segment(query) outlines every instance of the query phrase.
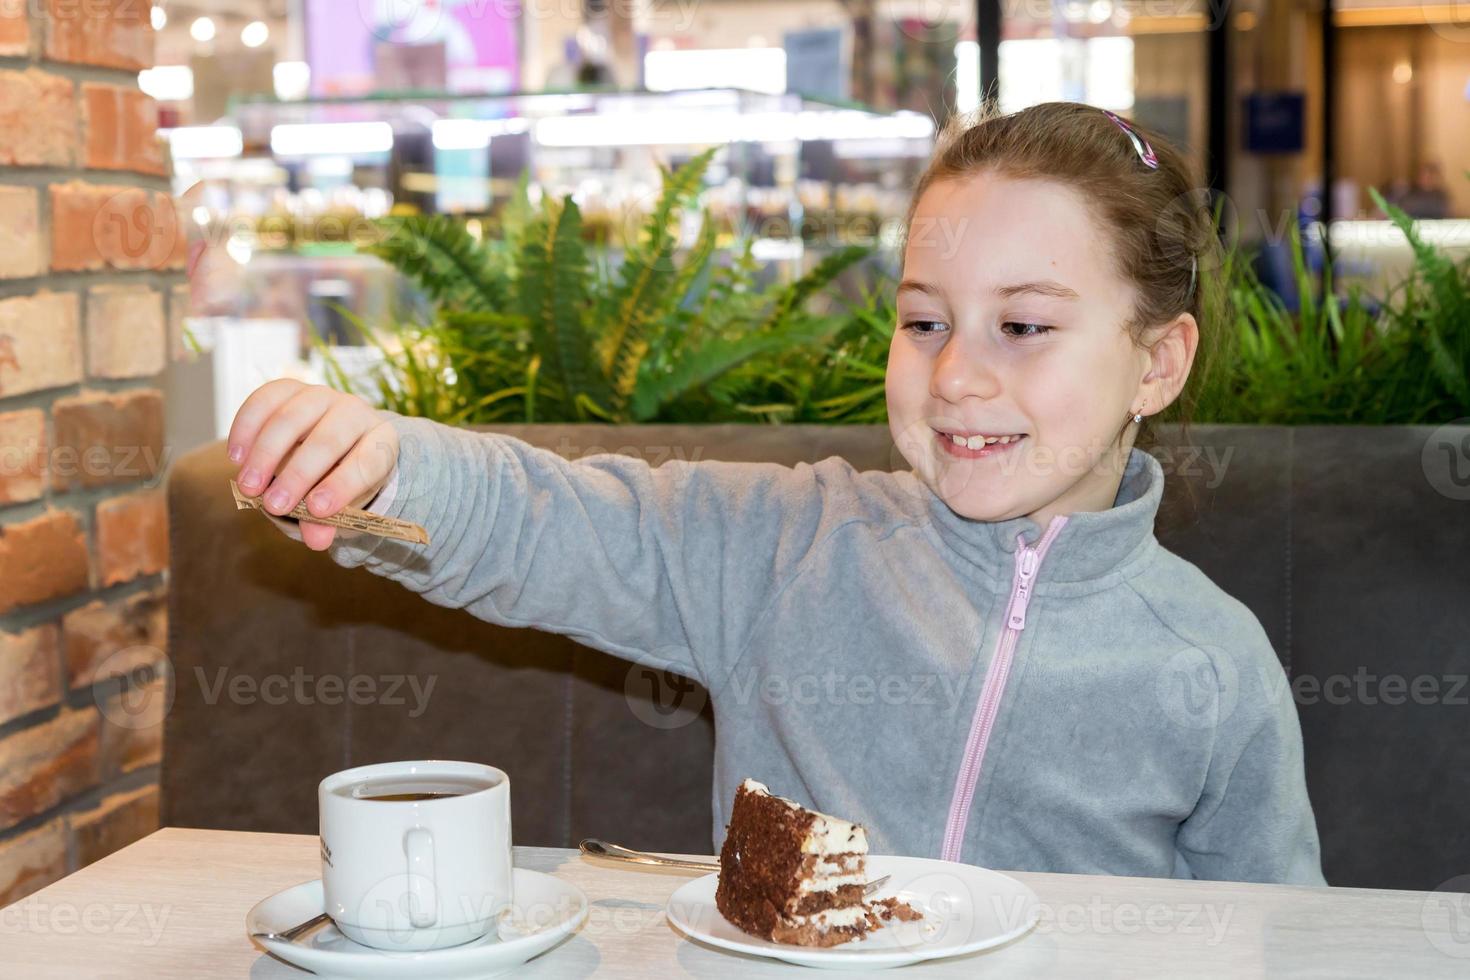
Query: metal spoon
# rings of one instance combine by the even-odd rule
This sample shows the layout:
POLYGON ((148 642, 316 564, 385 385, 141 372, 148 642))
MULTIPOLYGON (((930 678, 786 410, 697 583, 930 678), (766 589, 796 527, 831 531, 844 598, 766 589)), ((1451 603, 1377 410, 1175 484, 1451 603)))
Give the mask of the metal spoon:
MULTIPOLYGON (((647 865, 672 867, 711 872, 719 872, 719 863, 671 858, 631 849, 595 838, 585 838, 580 843, 581 852, 588 855, 647 865)), ((884 875, 864 885, 864 897, 870 896, 890 879, 892 875, 884 875)))
POLYGON ((275 940, 289 942, 294 942, 302 936, 319 926, 331 921, 330 916, 325 912, 279 933, 270 931, 251 933, 251 938, 259 940, 275 940))

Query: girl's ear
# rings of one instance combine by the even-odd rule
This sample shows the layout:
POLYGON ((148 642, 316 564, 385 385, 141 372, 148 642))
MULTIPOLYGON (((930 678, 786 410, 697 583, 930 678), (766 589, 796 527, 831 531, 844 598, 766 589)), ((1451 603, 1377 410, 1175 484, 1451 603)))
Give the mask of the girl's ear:
POLYGON ((1141 380, 1138 403, 1145 406, 1146 414, 1153 415, 1163 410, 1179 396, 1189 375, 1198 346, 1199 335, 1197 322, 1191 313, 1180 313, 1174 320, 1156 329, 1155 338, 1149 346, 1149 368, 1141 380))

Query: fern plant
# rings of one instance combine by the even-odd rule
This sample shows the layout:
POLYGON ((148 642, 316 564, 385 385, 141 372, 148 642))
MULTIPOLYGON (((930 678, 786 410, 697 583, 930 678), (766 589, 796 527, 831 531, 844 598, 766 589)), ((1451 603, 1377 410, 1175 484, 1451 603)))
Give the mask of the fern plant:
MULTIPOLYGON (((678 230, 683 213, 694 206, 714 149, 663 175, 662 193, 615 269, 608 271, 586 245, 581 211, 570 196, 531 206, 524 177, 501 217, 498 236, 482 243, 462 222, 443 216, 396 218, 383 222, 383 238, 366 249, 396 267, 436 305, 432 323, 397 325, 387 338, 374 338, 386 357, 375 383, 382 403, 395 410, 461 424, 518 421, 599 421, 612 422, 753 420, 729 395, 741 386, 734 371, 761 372, 793 348, 821 345, 844 325, 839 314, 812 308, 844 271, 864 259, 869 250, 853 247, 835 251, 793 282, 759 287, 749 244, 721 263, 714 221, 705 213, 691 248, 681 251, 678 230)), ((338 370, 331 380, 340 386, 347 380, 338 370)))
POLYGON ((848 305, 843 324, 829 343, 819 346, 794 347, 753 370, 735 370, 723 380, 727 401, 739 411, 769 422, 795 422, 833 424, 885 424, 887 419, 885 381, 887 359, 897 321, 895 299, 897 283, 885 275, 864 287, 858 301, 848 305))
POLYGON ((1293 311, 1257 277, 1247 256, 1231 251, 1224 276, 1233 311, 1211 382, 1200 396, 1197 421, 1266 424, 1409 424, 1443 422, 1470 415, 1470 260, 1458 263, 1422 240, 1409 217, 1369 188, 1374 201, 1405 235, 1416 258, 1412 273, 1382 297, 1368 297, 1357 284, 1339 289, 1331 261, 1325 261, 1319 278, 1308 269, 1298 229, 1292 227, 1288 243, 1299 307, 1293 311))
MULTIPOLYGON (((481 242, 456 220, 440 217, 400 219, 372 250, 411 278, 438 308, 430 323, 399 325, 382 338, 363 332, 383 349, 385 366, 375 382, 381 402, 396 410, 455 423, 514 421, 885 423, 887 355, 895 327, 894 281, 876 277, 847 308, 813 309, 839 275, 865 257, 862 249, 836 251, 792 284, 762 286, 750 243, 721 250, 714 222, 706 214, 691 245, 681 251, 674 228, 696 197, 710 154, 666 175, 663 194, 614 270, 585 245, 580 212, 570 198, 531 206, 524 179, 500 218, 497 235, 481 242)), ((1292 310, 1256 275, 1249 253, 1233 246, 1211 287, 1224 292, 1226 312, 1191 379, 1196 422, 1274 424, 1382 424, 1437 423, 1470 416, 1470 258, 1457 262, 1423 240, 1412 220, 1370 188, 1375 203, 1405 235, 1416 259, 1413 272, 1384 297, 1369 297, 1358 286, 1339 287, 1331 261, 1317 274, 1308 267, 1299 231, 1292 227, 1288 247, 1299 305, 1292 310)), ((340 368, 328 379, 341 388, 350 385, 340 368)))
POLYGON ((1332 263, 1324 262, 1320 285, 1307 267, 1299 229, 1291 227, 1288 248, 1299 298, 1298 310, 1290 311, 1282 299, 1260 281, 1251 263, 1237 253, 1229 257, 1226 281, 1233 318, 1224 322, 1227 333, 1215 355, 1226 360, 1212 374, 1220 386, 1201 397, 1201 421, 1248 423, 1332 424, 1382 412, 1369 403, 1378 396, 1366 382, 1391 370, 1400 357, 1400 339, 1386 327, 1374 304, 1356 284, 1339 294, 1334 288, 1332 263))
POLYGON ((1422 239, 1408 214, 1385 200, 1375 188, 1368 189, 1374 201, 1405 236, 1415 256, 1414 274, 1402 282, 1389 309, 1389 316, 1408 343, 1420 346, 1424 356, 1413 358, 1414 387, 1408 394, 1425 420, 1470 416, 1470 256, 1457 263, 1422 239))

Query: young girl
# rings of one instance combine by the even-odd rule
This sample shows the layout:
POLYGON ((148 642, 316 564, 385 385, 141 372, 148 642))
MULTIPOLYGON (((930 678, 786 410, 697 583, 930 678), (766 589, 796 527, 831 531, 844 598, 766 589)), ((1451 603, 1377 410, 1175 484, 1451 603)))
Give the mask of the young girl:
POLYGON ((476 433, 381 410, 334 390, 277 380, 254 392, 237 415, 228 444, 242 486, 280 516, 301 500, 322 517, 349 503, 425 525, 432 543, 421 546, 277 520, 288 533, 346 566, 360 566, 493 623, 555 631, 622 658, 693 677, 709 688, 717 720, 713 840, 718 852, 736 785, 749 775, 806 805, 866 824, 874 852, 936 857, 1005 869, 1324 884, 1295 707, 1279 662, 1254 614, 1153 538, 1164 477, 1157 459, 1133 445, 1145 420, 1182 397, 1201 339, 1224 327, 1213 310, 1219 245, 1181 154, 1110 114, 1081 104, 1052 103, 949 128, 915 193, 886 382, 891 435, 913 471, 857 471, 839 456, 797 465, 672 460, 657 467, 623 455, 594 454, 573 462, 504 434, 476 433))

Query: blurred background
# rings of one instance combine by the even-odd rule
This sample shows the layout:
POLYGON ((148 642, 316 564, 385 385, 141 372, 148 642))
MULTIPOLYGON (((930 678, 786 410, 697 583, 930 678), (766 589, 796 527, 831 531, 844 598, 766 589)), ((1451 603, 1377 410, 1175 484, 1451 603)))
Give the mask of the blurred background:
MULTIPOLYGON (((786 271, 811 268, 827 250, 854 242, 890 248, 937 125, 991 97, 1007 111, 1045 100, 1078 100, 1116 111, 1171 137, 1191 155, 1212 190, 1227 197, 1227 220, 1242 244, 1264 246, 1259 271, 1291 300, 1287 231, 1295 225, 1307 234, 1306 261, 1317 261, 1324 238, 1340 259, 1339 276, 1386 288, 1412 264, 1410 248, 1369 199, 1369 186, 1424 223, 1423 234, 1451 250, 1469 246, 1470 48, 1453 6, 1374 0, 1213 4, 1200 0, 968 2, 964 0, 206 0, 167 0, 151 8, 157 64, 140 75, 172 154, 174 192, 189 196, 188 219, 211 246, 198 267, 191 299, 193 317, 292 321, 339 345, 350 337, 341 309, 372 319, 394 304, 396 276, 356 248, 374 220, 396 212, 462 215, 474 235, 491 225, 526 173, 531 197, 573 195, 591 235, 632 230, 659 192, 659 165, 677 165, 712 143, 727 144, 704 175, 703 204, 728 234, 753 237, 756 259, 786 271)), ((206 345, 217 331, 206 321, 197 331, 206 345)))

